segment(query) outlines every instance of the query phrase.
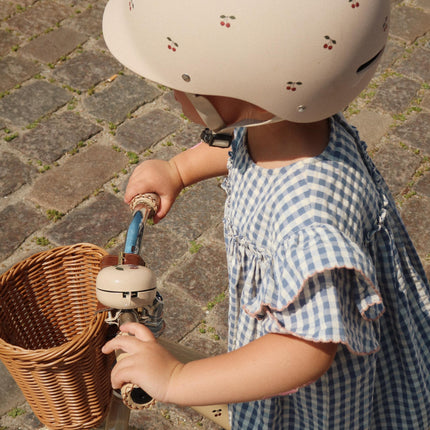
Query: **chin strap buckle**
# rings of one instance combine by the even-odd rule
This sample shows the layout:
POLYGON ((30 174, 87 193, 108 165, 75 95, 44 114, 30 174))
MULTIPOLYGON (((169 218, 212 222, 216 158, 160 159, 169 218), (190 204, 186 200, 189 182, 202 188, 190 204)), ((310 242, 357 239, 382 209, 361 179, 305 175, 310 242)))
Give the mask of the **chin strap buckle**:
POLYGON ((203 142, 204 142, 210 146, 215 147, 222 148, 226 148, 230 147, 233 137, 231 134, 215 133, 211 130, 209 128, 205 128, 202 132, 200 136, 203 142))

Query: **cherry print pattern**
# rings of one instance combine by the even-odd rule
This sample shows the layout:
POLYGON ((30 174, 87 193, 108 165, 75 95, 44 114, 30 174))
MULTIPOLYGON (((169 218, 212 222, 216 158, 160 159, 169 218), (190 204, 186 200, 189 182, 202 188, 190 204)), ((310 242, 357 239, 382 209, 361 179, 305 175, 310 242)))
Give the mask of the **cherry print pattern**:
POLYGON ((176 42, 175 42, 169 37, 167 37, 168 42, 168 49, 172 51, 172 52, 176 52, 176 51, 179 46, 176 42))
POLYGON ((287 83, 286 90, 294 92, 297 90, 297 87, 302 85, 302 82, 298 81, 296 82, 292 81, 288 81, 287 83))
POLYGON ((132 0, 130 1, 129 2, 129 9, 131 12, 134 8, 134 1, 132 0))
POLYGON ((218 417, 222 415, 222 409, 216 409, 212 410, 212 412, 214 415, 214 417, 218 417))
POLYGON ((335 40, 329 37, 331 36, 326 35, 324 37, 326 41, 323 46, 325 48, 323 49, 332 50, 334 46, 335 44, 336 46, 336 40, 335 40))
POLYGON ((359 7, 360 5, 361 4, 357 1, 353 0, 348 0, 351 5, 352 8, 354 9, 359 7))
POLYGON ((220 15, 220 19, 221 19, 220 25, 226 28, 230 28, 231 26, 231 21, 236 19, 236 17, 232 15, 228 16, 223 14, 224 15, 220 15))

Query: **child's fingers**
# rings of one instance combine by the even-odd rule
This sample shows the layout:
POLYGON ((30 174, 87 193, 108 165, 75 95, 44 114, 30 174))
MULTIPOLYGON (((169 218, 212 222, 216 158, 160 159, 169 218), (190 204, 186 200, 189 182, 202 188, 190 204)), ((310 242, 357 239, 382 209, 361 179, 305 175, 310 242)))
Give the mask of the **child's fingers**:
POLYGON ((121 332, 126 333, 133 335, 138 339, 142 341, 147 342, 155 340, 155 338, 151 331, 147 327, 142 324, 138 323, 126 323, 120 327, 121 332))
POLYGON ((108 354, 116 350, 120 349, 127 353, 131 353, 136 352, 141 345, 140 342, 150 342, 156 340, 152 333, 148 328, 141 324, 137 323, 128 323, 123 325, 120 329, 122 333, 127 334, 133 335, 135 337, 125 336, 117 336, 105 344, 102 349, 102 353, 108 354))

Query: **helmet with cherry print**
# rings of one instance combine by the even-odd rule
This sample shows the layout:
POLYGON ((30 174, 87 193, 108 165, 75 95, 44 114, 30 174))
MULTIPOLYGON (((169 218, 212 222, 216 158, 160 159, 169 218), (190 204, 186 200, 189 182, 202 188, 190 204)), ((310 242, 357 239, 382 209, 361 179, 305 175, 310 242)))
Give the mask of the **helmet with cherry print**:
POLYGON ((298 1, 286 0, 182 0, 109 0, 103 18, 104 39, 111 53, 125 66, 145 78, 171 88, 192 94, 228 96, 252 103, 270 112, 279 118, 295 122, 312 122, 326 118, 344 109, 367 85, 374 74, 385 47, 388 34, 390 0, 302 0, 298 1))

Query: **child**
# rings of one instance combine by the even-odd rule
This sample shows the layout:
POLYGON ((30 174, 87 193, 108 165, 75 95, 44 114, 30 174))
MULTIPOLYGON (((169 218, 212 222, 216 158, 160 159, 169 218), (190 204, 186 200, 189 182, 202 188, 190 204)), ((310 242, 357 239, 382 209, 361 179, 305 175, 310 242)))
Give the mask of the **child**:
POLYGON ((136 323, 122 327, 135 337, 119 337, 104 345, 105 354, 121 348, 130 354, 113 368, 112 383, 116 389, 126 382, 134 382, 160 401, 186 405, 229 403, 232 429, 355 429, 428 429, 430 425, 430 297, 429 284, 388 190, 355 131, 338 113, 365 87, 373 75, 387 38, 389 0, 355 3, 346 0, 301 2, 267 0, 260 2, 247 0, 206 2, 136 1, 110 0, 104 15, 104 34, 108 47, 121 62, 145 77, 175 89, 175 95, 188 119, 208 127, 202 138, 214 147, 202 143, 168 161, 154 160, 143 162, 131 176, 124 199, 128 204, 137 193, 156 192, 162 199, 156 222, 165 216, 182 188, 206 178, 229 174, 224 184, 227 195, 224 220, 229 276, 229 353, 183 365, 162 348, 146 328, 136 323))

